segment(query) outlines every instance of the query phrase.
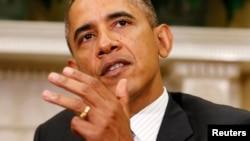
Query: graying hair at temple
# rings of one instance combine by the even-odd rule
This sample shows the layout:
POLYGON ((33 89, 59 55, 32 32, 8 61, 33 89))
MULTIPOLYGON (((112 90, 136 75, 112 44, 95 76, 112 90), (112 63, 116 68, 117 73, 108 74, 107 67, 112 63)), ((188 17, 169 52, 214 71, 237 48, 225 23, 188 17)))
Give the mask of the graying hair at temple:
MULTIPOLYGON (((152 28, 158 25, 158 21, 157 17, 156 12, 152 3, 151 0, 131 0, 131 1, 145 12, 149 22, 152 27, 152 28)), ((68 19, 70 7, 71 7, 75 0, 70 0, 69 3, 68 8, 66 12, 65 19, 65 32, 67 44, 72 54, 72 51, 70 47, 68 36, 69 28, 70 23, 68 19)))

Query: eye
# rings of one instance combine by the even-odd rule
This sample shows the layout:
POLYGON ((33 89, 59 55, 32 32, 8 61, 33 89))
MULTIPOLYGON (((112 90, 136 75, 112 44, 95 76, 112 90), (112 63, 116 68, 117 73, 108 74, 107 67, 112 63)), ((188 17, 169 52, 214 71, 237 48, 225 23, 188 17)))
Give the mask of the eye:
POLYGON ((85 34, 81 40, 81 42, 85 42, 89 40, 95 36, 92 34, 86 34, 86 36, 85 34))
POLYGON ((116 26, 118 27, 122 27, 127 25, 129 23, 125 20, 121 20, 117 22, 116 26))

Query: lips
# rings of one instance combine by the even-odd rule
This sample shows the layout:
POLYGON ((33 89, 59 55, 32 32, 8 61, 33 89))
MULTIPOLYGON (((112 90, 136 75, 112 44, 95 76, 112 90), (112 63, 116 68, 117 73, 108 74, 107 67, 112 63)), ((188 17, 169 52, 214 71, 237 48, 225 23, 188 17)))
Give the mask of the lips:
POLYGON ((103 76, 110 72, 115 71, 118 69, 130 64, 131 63, 123 59, 116 59, 118 60, 114 60, 109 62, 105 64, 104 65, 104 66, 101 72, 101 76, 103 76))

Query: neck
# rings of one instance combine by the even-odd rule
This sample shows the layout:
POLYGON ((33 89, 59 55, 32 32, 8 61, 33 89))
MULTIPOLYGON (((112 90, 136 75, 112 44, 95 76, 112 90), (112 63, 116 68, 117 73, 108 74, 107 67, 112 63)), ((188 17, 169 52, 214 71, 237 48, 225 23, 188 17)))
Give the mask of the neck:
POLYGON ((163 92, 163 83, 161 77, 160 73, 157 77, 159 78, 156 78, 143 88, 146 88, 136 94, 135 95, 132 99, 131 97, 129 108, 130 112, 130 117, 131 117, 137 113, 148 105, 155 101, 158 97, 160 97, 163 92))

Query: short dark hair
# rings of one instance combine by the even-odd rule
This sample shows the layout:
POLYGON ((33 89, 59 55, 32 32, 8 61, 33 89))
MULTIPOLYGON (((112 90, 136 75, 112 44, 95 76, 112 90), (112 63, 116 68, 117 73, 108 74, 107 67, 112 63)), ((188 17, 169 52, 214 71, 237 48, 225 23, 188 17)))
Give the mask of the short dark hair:
MULTIPOLYGON (((148 20, 152 28, 157 26, 158 25, 158 21, 155 9, 151 1, 152 0, 133 0, 131 1, 135 3, 133 4, 135 4, 145 12, 148 20)), ((70 0, 69 3, 66 13, 65 18, 65 35, 67 43, 68 46, 72 55, 73 55, 73 53, 70 47, 69 38, 68 39, 69 29, 70 22, 69 19, 69 14, 70 8, 74 2, 76 0, 70 0)))

